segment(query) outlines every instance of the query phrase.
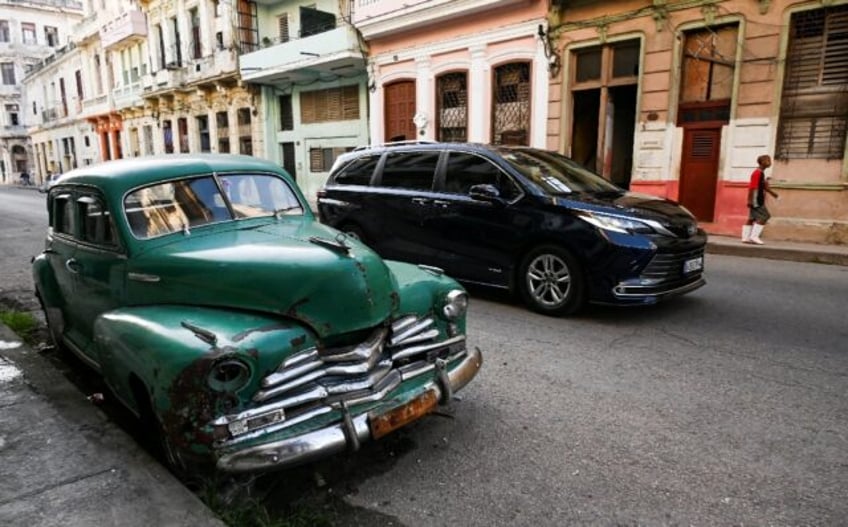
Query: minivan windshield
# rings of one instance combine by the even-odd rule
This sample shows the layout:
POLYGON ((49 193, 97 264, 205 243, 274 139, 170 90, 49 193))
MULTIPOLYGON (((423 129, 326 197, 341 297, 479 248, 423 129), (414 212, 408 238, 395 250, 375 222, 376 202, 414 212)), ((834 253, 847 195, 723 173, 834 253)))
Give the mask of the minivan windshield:
POLYGON ((601 193, 612 192, 619 193, 623 190, 568 158, 559 153, 529 148, 517 149, 501 148, 497 150, 505 161, 549 194, 556 195, 575 193, 601 193))

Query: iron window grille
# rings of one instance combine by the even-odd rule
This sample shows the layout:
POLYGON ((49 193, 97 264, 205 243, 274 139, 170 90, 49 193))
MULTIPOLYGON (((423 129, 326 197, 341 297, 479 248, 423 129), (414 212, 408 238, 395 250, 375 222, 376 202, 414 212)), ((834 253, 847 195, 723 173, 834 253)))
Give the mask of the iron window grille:
POLYGON ((829 159, 840 159, 844 157, 848 124, 848 4, 794 13, 791 18, 789 40, 778 130, 778 138, 775 158, 784 160, 806 158, 829 159))

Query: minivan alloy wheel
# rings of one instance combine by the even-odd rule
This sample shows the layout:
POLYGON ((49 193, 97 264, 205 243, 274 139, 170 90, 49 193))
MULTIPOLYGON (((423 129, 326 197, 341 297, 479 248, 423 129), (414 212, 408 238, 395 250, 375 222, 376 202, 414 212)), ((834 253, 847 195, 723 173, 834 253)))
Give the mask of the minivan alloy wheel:
POLYGON ((520 292, 528 306, 534 310, 548 315, 561 315, 574 313, 582 307, 585 302, 585 286, 581 267, 578 261, 566 250, 557 246, 549 245, 538 247, 527 254, 520 269, 519 282, 520 292))
POLYGON ((558 256, 551 254, 541 254, 529 263, 526 277, 529 291, 536 302, 549 307, 556 307, 566 301, 571 285, 571 276, 567 264, 558 256))

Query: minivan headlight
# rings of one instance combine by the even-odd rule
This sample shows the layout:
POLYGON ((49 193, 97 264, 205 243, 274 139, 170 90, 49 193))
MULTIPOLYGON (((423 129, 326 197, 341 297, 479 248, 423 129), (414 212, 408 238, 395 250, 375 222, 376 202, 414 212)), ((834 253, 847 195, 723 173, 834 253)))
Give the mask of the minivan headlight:
POLYGON ((446 296, 442 312, 445 318, 453 322, 466 314, 468 306, 468 294, 461 290, 451 290, 446 296))
POLYGON ((625 234, 640 233, 652 233, 656 232, 651 226, 644 222, 629 218, 586 211, 578 211, 578 217, 587 222, 601 229, 625 234))

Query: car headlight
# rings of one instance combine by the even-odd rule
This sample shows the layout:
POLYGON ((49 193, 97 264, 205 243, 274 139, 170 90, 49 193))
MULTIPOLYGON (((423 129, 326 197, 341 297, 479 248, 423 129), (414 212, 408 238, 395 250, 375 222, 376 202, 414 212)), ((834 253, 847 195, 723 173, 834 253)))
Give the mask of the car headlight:
POLYGON ((449 320, 454 321, 460 318, 466 314, 468 306, 468 294, 461 290, 452 290, 447 295, 445 299, 445 303, 442 311, 445 318, 449 320))
POLYGON ((601 229, 625 234, 640 233, 652 233, 657 232, 648 223, 629 218, 586 211, 578 211, 578 217, 587 222, 601 229))
POLYGON ((207 377, 207 383, 210 388, 216 391, 223 392, 235 392, 246 386, 251 377, 250 367, 244 361, 234 358, 228 358, 217 362, 213 365, 207 377))

